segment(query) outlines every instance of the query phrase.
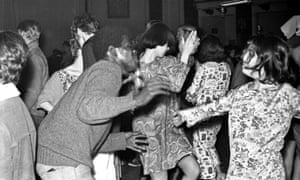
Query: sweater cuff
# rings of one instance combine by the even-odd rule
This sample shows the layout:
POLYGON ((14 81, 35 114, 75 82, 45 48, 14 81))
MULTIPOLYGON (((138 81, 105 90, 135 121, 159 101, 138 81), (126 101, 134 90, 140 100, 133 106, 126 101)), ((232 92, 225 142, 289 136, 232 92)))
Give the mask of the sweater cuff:
POLYGON ((116 133, 111 133, 113 143, 118 144, 121 149, 122 150, 126 150, 127 146, 126 137, 124 132, 120 132, 116 133))
POLYGON ((129 99, 131 99, 130 103, 129 101, 129 106, 132 108, 130 109, 132 113, 136 108, 137 106, 136 100, 134 100, 133 96, 133 92, 130 92, 128 95, 129 99))

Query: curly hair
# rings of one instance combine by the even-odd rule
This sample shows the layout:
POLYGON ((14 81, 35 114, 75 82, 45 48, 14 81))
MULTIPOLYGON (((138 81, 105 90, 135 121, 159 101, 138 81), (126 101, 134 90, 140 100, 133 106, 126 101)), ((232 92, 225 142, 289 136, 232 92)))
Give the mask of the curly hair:
POLYGON ((12 82, 12 83, 17 84, 19 80, 21 72, 23 68, 26 61, 28 52, 28 48, 25 42, 21 36, 16 33, 8 31, 2 31, 4 32, 0 32, 0 81, 4 84, 12 82))
POLYGON ((74 19, 71 26, 71 33, 72 35, 76 34, 78 28, 82 30, 82 31, 88 33, 86 34, 91 34, 96 32, 100 27, 100 25, 99 21, 92 16, 93 15, 87 14, 82 14, 84 15, 76 16, 74 19))
MULTIPOLYGON (((260 35, 254 37, 248 41, 247 45, 244 51, 251 49, 257 54, 259 63, 251 69, 259 72, 262 68, 265 70, 266 76, 262 81, 266 82, 277 83, 292 83, 294 80, 294 75, 292 71, 291 63, 289 57, 289 47, 287 43, 283 40, 275 36, 260 35)), ((248 57, 251 58, 253 57, 248 57)))
POLYGON ((18 26, 17 25, 17 29, 19 33, 19 34, 23 32, 25 37, 30 40, 32 41, 37 40, 40 38, 41 31, 41 27, 39 23, 37 21, 33 20, 25 20, 21 22, 20 22, 18 26))

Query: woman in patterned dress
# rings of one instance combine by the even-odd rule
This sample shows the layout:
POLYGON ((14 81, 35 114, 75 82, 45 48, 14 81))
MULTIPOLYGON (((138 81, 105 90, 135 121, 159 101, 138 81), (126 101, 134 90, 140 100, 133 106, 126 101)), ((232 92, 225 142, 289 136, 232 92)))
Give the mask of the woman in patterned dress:
POLYGON ((199 168, 195 159, 191 154, 192 147, 181 128, 176 128, 173 121, 173 114, 178 108, 178 102, 175 94, 180 91, 189 69, 188 61, 189 57, 195 50, 199 44, 199 40, 195 31, 191 32, 186 41, 182 40, 181 44, 182 48, 179 58, 172 56, 166 56, 169 50, 175 47, 176 39, 172 31, 164 23, 155 23, 143 34, 138 45, 138 54, 140 58, 140 74, 143 80, 147 80, 154 76, 158 76, 171 82, 173 92, 168 96, 160 96, 156 98, 148 105, 142 108, 138 109, 134 112, 135 117, 133 123, 133 130, 140 132, 146 135, 149 143, 146 153, 142 153, 141 158, 144 170, 144 174, 150 174, 152 180, 167 180, 167 170, 174 168, 177 164, 184 171, 183 180, 195 180, 199 173, 199 168))
POLYGON ((216 116, 229 111, 229 122, 230 154, 230 161, 226 179, 229 180, 285 180, 285 174, 281 152, 284 142, 284 138, 289 129, 292 117, 298 114, 300 110, 300 92, 290 85, 291 80, 291 76, 288 58, 288 47, 286 43, 280 39, 273 36, 258 36, 250 40, 242 56, 243 62, 243 73, 255 80, 230 91, 227 95, 214 102, 190 109, 183 110, 178 112, 177 121, 187 122, 187 126, 192 126, 198 122, 203 121, 209 117, 216 116))
MULTIPOLYGON (((226 58, 224 53, 224 49, 219 39, 212 35, 208 35, 202 39, 199 48, 197 71, 194 77, 192 84, 188 89, 186 95, 186 100, 198 106, 216 100, 220 97, 225 95, 228 90, 230 82, 231 72, 230 65, 226 62, 226 58)), ((221 171, 219 157, 215 145, 217 139, 217 135, 221 127, 221 123, 220 118, 214 118, 215 120, 197 124, 193 130, 193 144, 194 152, 200 167, 200 179, 207 179, 205 180, 220 178, 224 177, 224 175, 221 171)))

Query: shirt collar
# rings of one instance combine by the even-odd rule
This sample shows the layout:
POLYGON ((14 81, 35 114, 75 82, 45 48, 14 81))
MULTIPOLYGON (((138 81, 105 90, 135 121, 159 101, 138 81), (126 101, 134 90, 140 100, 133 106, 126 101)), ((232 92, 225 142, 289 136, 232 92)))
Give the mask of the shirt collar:
POLYGON ((6 84, 0 84, 0 101, 3 101, 10 98, 19 96, 20 94, 19 90, 16 87, 13 83, 10 83, 6 84))

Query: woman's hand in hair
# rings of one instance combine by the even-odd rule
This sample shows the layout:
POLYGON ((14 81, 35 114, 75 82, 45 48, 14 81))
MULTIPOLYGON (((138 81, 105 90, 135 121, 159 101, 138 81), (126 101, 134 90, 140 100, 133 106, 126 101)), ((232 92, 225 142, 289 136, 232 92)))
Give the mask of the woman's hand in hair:
POLYGON ((189 35, 185 41, 183 37, 181 39, 182 52, 180 52, 181 54, 181 62, 185 63, 186 65, 188 62, 189 56, 195 52, 200 43, 200 39, 197 37, 197 33, 196 31, 192 31, 189 35))

